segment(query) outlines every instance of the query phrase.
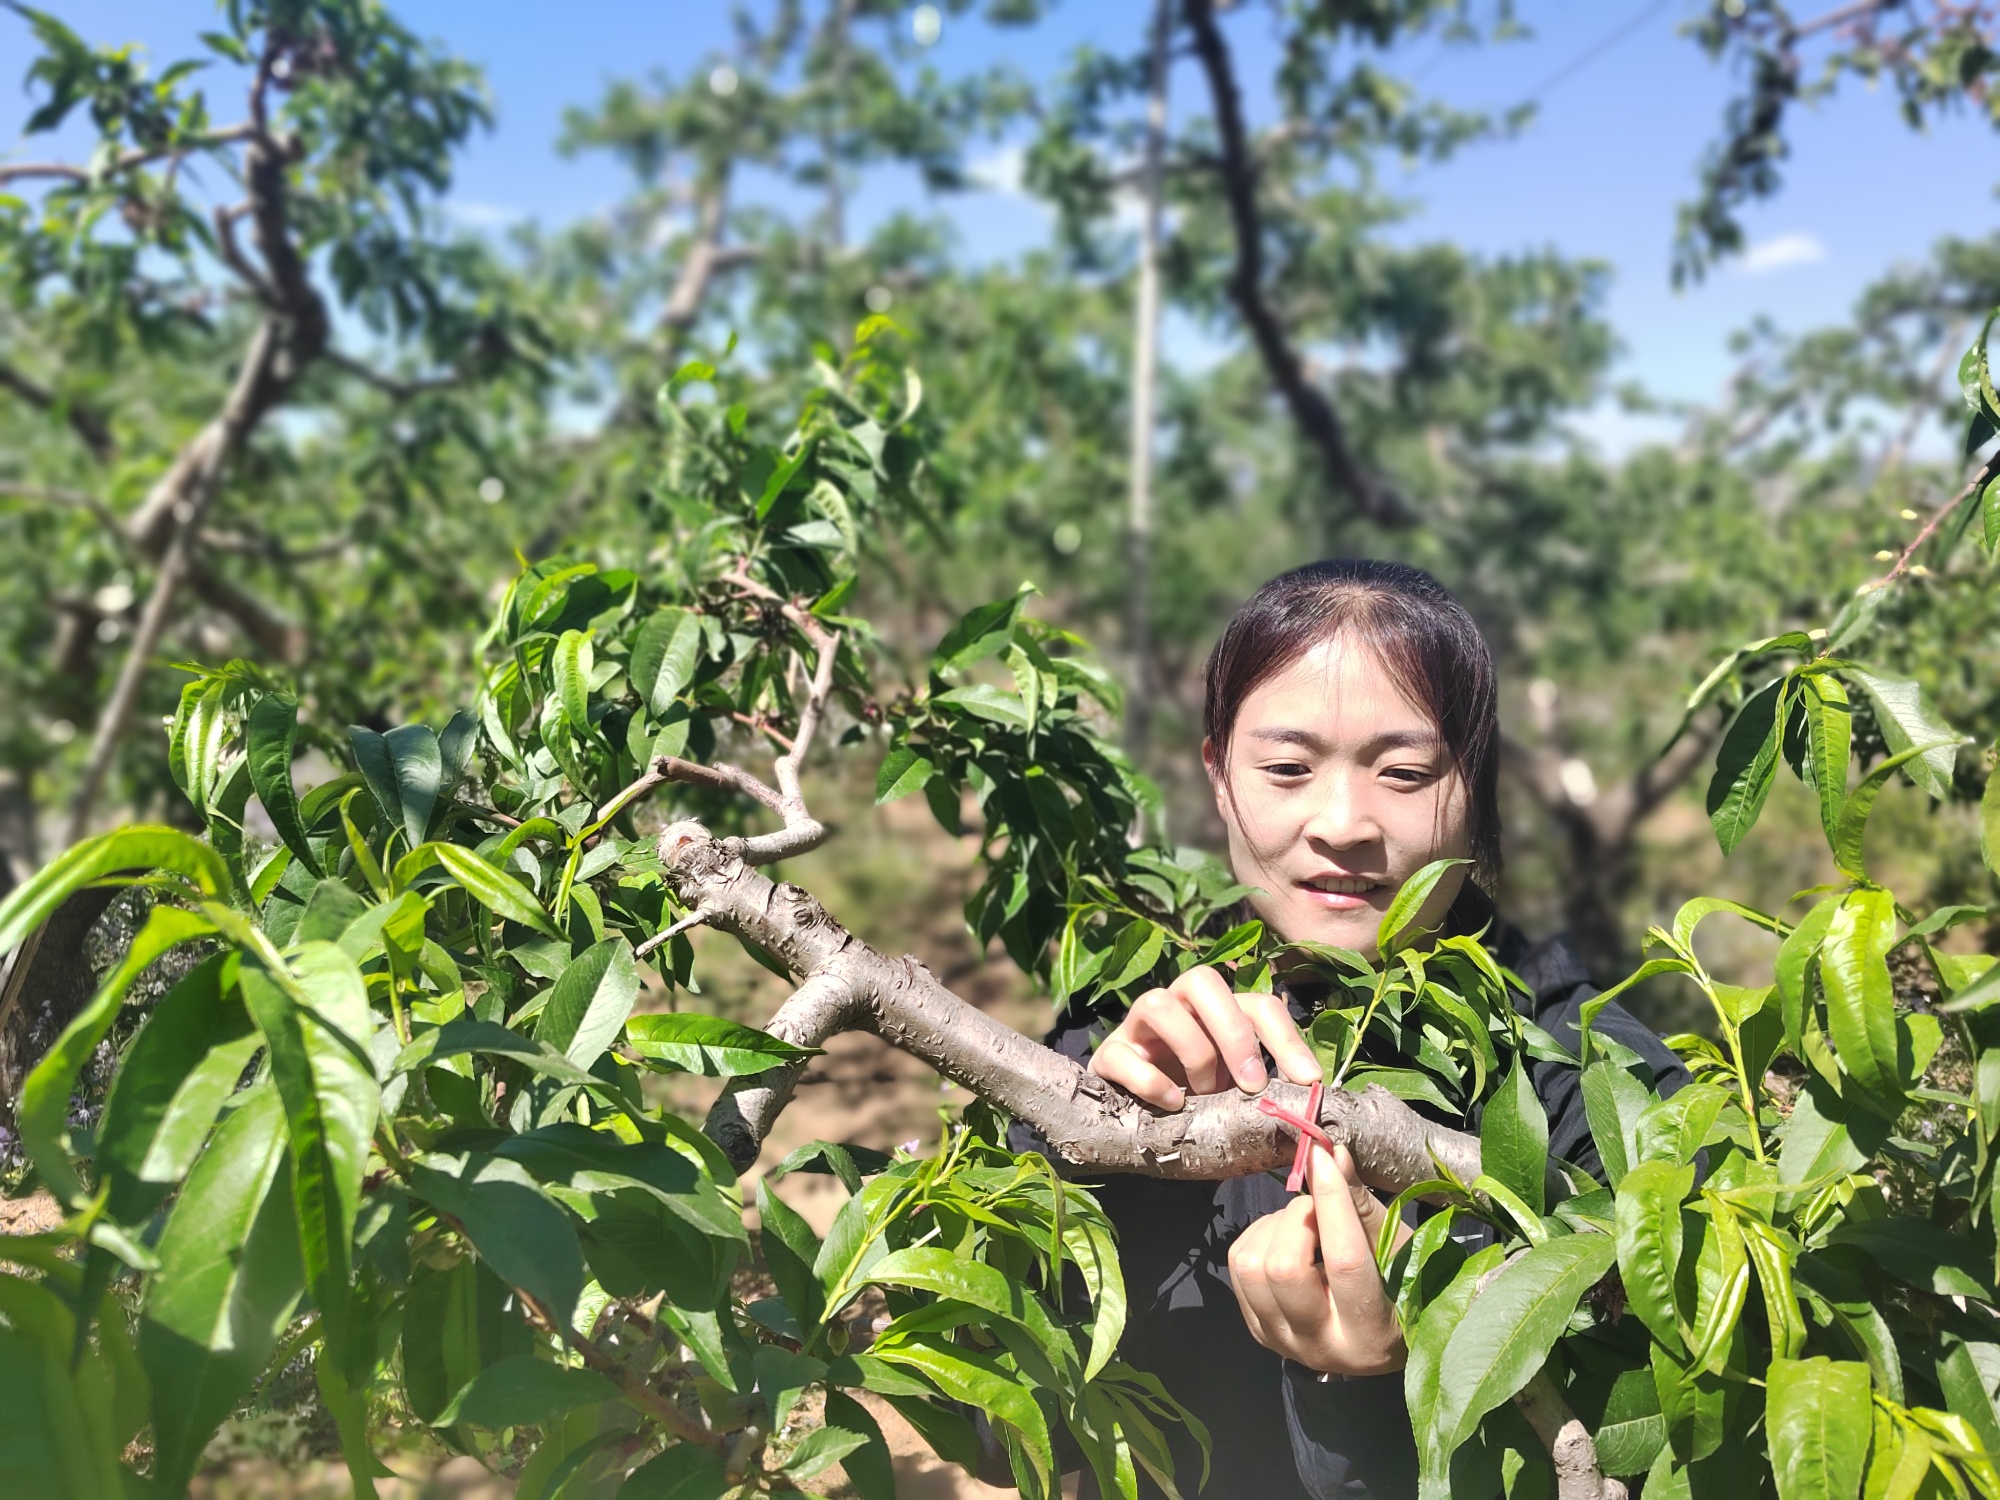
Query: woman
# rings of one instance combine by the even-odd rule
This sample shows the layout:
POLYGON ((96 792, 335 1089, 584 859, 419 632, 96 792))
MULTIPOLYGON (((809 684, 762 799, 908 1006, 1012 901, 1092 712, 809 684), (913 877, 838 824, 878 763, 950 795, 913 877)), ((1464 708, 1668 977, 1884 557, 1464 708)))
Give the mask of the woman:
MULTIPOLYGON (((1401 564, 1339 559, 1298 569, 1267 584, 1228 624, 1207 665, 1203 757, 1229 841, 1229 860, 1256 914, 1276 935, 1372 952, 1377 924, 1406 878, 1438 858, 1469 859, 1441 882, 1420 915, 1424 927, 1477 934, 1531 989, 1515 1001, 1530 1018, 1573 1049, 1578 1007, 1596 991, 1562 939, 1534 945, 1496 920, 1485 890, 1499 870, 1496 691, 1491 656, 1466 610, 1427 573, 1401 564)), ((1396 1500, 1416 1494, 1416 1458, 1402 1387, 1403 1340, 1371 1255, 1384 1206, 1358 1179, 1349 1153, 1313 1149, 1311 1191, 1288 1203, 1282 1183, 1267 1174, 1210 1184, 1113 1177, 1098 1192, 1119 1233, 1131 1312, 1122 1357, 1155 1374, 1209 1427, 1214 1464, 1204 1500, 1266 1500, 1287 1496, 1396 1500)), ((1313 994, 1237 995, 1218 971, 1201 967, 1140 998, 1114 1029, 1084 1016, 1062 1021, 1047 1042, 1162 1110, 1176 1111, 1189 1093, 1263 1089, 1272 1066, 1293 1083, 1312 1083, 1321 1072, 1298 1027, 1314 1010, 1313 994)), ((1551 1153, 1598 1172, 1574 1068, 1530 1061, 1530 1077, 1548 1114, 1551 1153)), ((1687 1079, 1675 1055, 1615 1003, 1593 1025, 1648 1059, 1665 1094, 1687 1079)), ((1190 1497, 1201 1468, 1192 1441, 1176 1442, 1176 1472, 1190 1497)))

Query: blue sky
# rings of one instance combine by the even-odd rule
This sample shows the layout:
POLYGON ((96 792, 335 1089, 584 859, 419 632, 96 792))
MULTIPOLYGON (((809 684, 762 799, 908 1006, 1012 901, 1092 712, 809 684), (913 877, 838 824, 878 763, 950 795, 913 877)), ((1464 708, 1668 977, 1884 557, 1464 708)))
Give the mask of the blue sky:
MULTIPOLYGON (((1419 46, 1406 61, 1427 88, 1462 106, 1503 106, 1538 96, 1540 114, 1519 139, 1471 149, 1450 164, 1398 176, 1394 185, 1421 205, 1403 235, 1448 237, 1492 255, 1539 247, 1606 260, 1616 270, 1609 311, 1626 349, 1619 373, 1671 399, 1712 399, 1732 368, 1726 337, 1759 314, 1795 330, 1839 319, 1865 284, 1895 262, 1917 260, 1943 235, 1980 235, 2000 227, 1994 190, 2000 138, 1976 120, 1957 119, 1921 136, 1899 122, 1890 95, 1848 85, 1835 100, 1796 114, 1785 193, 1748 214, 1752 254, 1694 289, 1675 293, 1668 278, 1675 205, 1690 193, 1699 156, 1718 125, 1732 82, 1676 30, 1695 0, 1518 0, 1532 40, 1472 51, 1419 46)), ((411 27, 485 67, 498 105, 498 125, 462 158, 453 200, 468 223, 532 216, 553 224, 594 212, 619 196, 623 179, 608 159, 563 159, 553 148, 565 107, 594 100, 608 81, 663 70, 673 76, 708 66, 731 47, 727 6, 707 0, 391 0, 411 27)), ((946 73, 1002 61, 1043 80, 1082 42, 1126 50, 1145 32, 1150 0, 1063 0, 1039 28, 1010 32, 950 20, 931 56, 946 73)), ((158 60, 183 55, 216 12, 205 0, 55 0, 55 11, 94 41, 144 39, 158 60)), ((1042 240, 1047 220, 1020 197, 995 189, 943 201, 971 252, 1010 255, 1042 240)), ((1253 114, 1270 71, 1269 13, 1254 4, 1228 19, 1253 114)), ((869 182, 854 200, 855 226, 924 201, 915 180, 889 176, 869 182)), ((12 88, 30 54, 22 22, 0 15, 0 77, 12 88)), ((1176 116, 1206 113, 1202 81, 1188 64, 1173 79, 1176 116)), ((989 175, 1005 176, 1005 142, 989 150, 989 175)), ((1201 353, 1185 333, 1169 345, 1186 359, 1201 353)))

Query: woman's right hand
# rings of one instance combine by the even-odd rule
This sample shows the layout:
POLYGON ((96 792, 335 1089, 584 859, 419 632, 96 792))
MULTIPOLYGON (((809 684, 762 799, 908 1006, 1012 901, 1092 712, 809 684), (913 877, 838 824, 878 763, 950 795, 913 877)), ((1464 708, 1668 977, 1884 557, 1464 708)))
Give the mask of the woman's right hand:
POLYGON ((1235 993, 1217 968, 1202 965, 1185 972, 1168 988, 1149 991, 1135 1002, 1120 1025, 1097 1049, 1088 1070, 1166 1112, 1180 1109, 1188 1093, 1209 1094, 1232 1086, 1254 1094, 1262 1091, 1269 1078, 1258 1047, 1267 1048, 1285 1079, 1305 1086, 1322 1079, 1322 1069, 1279 996, 1268 993, 1235 993))

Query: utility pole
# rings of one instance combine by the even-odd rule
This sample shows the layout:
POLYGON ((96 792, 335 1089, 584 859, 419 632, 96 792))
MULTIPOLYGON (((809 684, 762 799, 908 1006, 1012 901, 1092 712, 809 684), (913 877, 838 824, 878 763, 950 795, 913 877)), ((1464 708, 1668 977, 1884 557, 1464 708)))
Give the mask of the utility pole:
POLYGON ((1163 177, 1173 0, 1156 0, 1141 185, 1143 204, 1137 271, 1136 310, 1132 366, 1131 428, 1127 530, 1129 573, 1127 643, 1132 662, 1131 692, 1126 718, 1126 746, 1135 761, 1144 755, 1148 745, 1156 684, 1153 666, 1151 607, 1153 504, 1152 483, 1156 414, 1160 290, 1158 259, 1162 222, 1163 177))

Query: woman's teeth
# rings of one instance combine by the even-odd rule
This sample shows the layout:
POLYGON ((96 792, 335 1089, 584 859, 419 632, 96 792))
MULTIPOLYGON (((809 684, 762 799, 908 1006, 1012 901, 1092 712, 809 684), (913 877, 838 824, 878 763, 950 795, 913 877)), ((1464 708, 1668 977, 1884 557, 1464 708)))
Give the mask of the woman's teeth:
POLYGON ((1312 888, 1333 894, 1354 895, 1366 894, 1379 883, 1370 878, 1356 877, 1320 877, 1305 882, 1312 888))

